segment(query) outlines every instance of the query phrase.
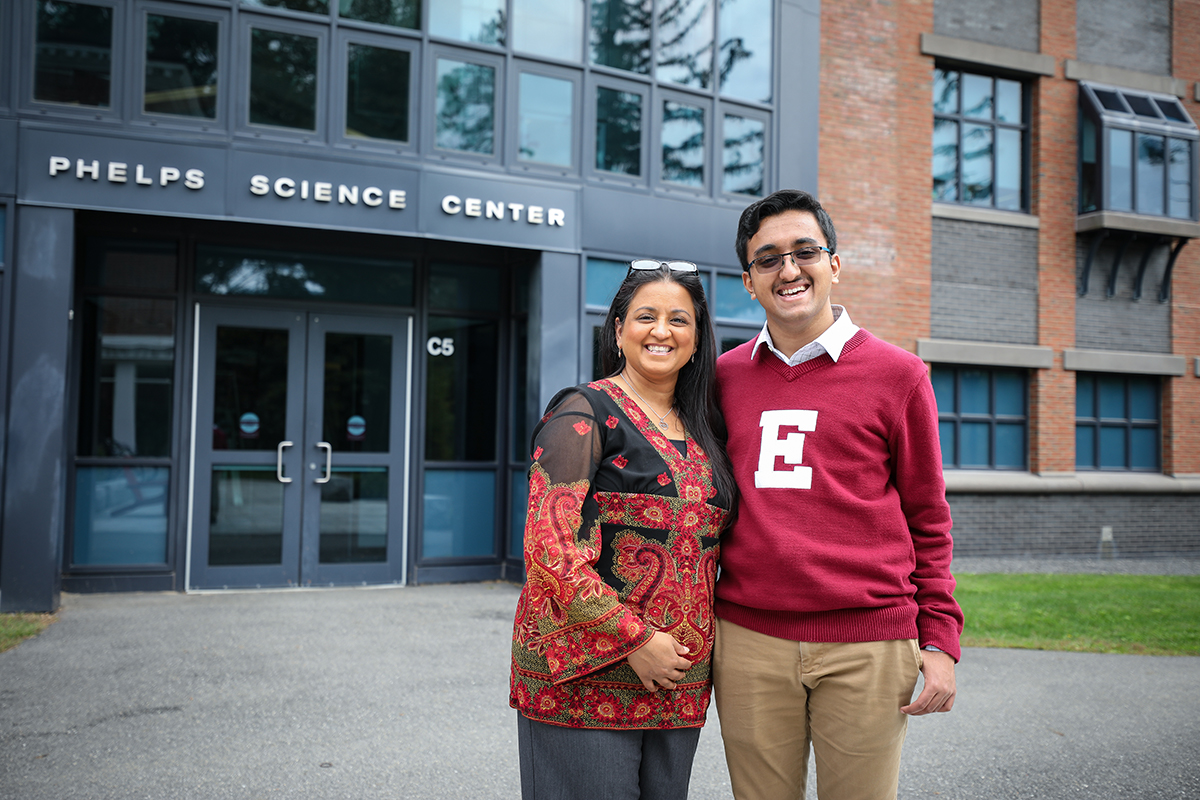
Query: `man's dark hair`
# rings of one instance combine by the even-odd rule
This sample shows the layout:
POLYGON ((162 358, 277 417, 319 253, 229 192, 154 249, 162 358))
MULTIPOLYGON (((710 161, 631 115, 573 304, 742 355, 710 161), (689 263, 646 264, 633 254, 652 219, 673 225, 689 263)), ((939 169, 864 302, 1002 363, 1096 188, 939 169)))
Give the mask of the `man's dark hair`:
POLYGON ((758 231, 764 219, 793 210, 813 213, 832 254, 837 252, 836 231, 829 215, 814 196, 802 190, 782 189, 750 205, 742 212, 737 229, 736 249, 738 258, 743 270, 749 270, 749 262, 747 250, 749 241, 758 231))

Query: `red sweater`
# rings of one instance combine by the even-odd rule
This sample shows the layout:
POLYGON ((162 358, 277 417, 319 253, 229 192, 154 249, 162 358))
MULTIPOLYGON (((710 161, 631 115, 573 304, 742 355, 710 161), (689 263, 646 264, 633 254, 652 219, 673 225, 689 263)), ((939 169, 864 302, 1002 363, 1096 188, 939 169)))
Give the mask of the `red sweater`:
POLYGON ((763 346, 752 361, 753 340, 721 356, 717 369, 720 402, 729 431, 728 451, 741 494, 737 523, 723 538, 715 613, 721 618, 765 634, 798 641, 853 642, 916 638, 922 646, 934 645, 959 660, 962 613, 953 597, 951 520, 942 473, 936 404, 925 364, 915 356, 860 330, 848 341, 836 363, 826 354, 796 366, 788 366, 763 346))

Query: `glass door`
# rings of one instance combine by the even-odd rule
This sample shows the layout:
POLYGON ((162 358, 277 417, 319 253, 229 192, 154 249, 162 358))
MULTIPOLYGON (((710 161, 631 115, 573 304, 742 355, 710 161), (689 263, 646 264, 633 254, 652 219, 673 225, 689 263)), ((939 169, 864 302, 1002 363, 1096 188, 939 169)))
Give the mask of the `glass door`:
POLYGON ((410 316, 379 317, 328 315, 318 311, 201 307, 196 375, 196 409, 189 588, 322 585, 400 581, 403 577, 408 420, 410 415, 409 365, 410 316))

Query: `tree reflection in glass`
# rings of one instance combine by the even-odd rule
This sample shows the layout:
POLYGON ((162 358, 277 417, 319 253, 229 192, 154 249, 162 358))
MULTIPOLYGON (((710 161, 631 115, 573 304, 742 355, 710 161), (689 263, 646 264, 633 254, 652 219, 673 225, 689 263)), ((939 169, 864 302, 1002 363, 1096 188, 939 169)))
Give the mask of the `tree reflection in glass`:
POLYGON ((641 94, 601 87, 597 89, 596 169, 625 175, 636 176, 641 175, 641 144, 642 98, 641 94))
POLYGON ((415 30, 420 28, 420 15, 421 5, 420 0, 339 0, 339 15, 344 18, 415 30))
POLYGON ((146 51, 144 108, 146 112, 172 114, 213 119, 216 115, 218 76, 218 41, 219 27, 217 22, 148 14, 146 20, 146 51))
POLYGON ((1168 172, 1169 188, 1169 217, 1188 219, 1192 217, 1191 205, 1192 167, 1192 145, 1188 140, 1168 138, 1169 161, 1168 172))
POLYGON ((711 0, 661 0, 658 15, 658 42, 657 75, 659 79, 701 89, 709 87, 712 73, 713 39, 713 9, 711 0))
POLYGON ((33 97, 37 100, 97 107, 109 107, 111 86, 112 12, 111 7, 47 0, 39 0, 37 7, 37 23, 34 88, 33 97))
POLYGON ((313 37, 254 28, 251 32, 250 123, 315 131, 317 86, 318 40, 313 37))
POLYGON ((436 83, 436 146, 440 148, 491 155, 494 151, 494 110, 495 68, 448 59, 438 59, 436 83))
POLYGON ((933 192, 933 199, 948 202, 958 201, 958 123, 952 119, 935 118, 934 122, 932 152, 933 192))
POLYGON ((463 41, 504 46, 506 38, 505 0, 439 0, 430 4, 429 28, 432 35, 446 37, 463 41))
POLYGON ((650 70, 651 50, 652 0, 592 0, 591 7, 590 46, 590 59, 592 64, 620 69, 640 74, 648 74, 650 70))
POLYGON ((763 192, 764 178, 764 146, 765 126, 763 121, 732 115, 724 115, 723 182, 722 191, 732 193, 761 196, 763 192))
POLYGON ((265 7, 280 8, 317 14, 328 14, 328 0, 242 0, 243 5, 265 7))
POLYGON ((668 100, 663 105, 662 142, 662 177, 664 181, 703 189, 704 177, 705 136, 703 108, 668 100))
POLYGON ((971 125, 964 124, 962 138, 962 202, 983 205, 991 205, 993 189, 993 162, 994 130, 991 126, 971 125))
POLYGON ((772 0, 722 0, 719 6, 718 27, 721 39, 718 58, 719 82, 721 94, 749 101, 771 102, 772 52, 771 42, 772 26, 772 0))
POLYGON ((403 142, 409 141, 409 82, 411 52, 356 44, 350 44, 348 48, 346 135, 354 137, 368 137, 403 142))
POLYGON ((1137 212, 1144 214, 1163 215, 1164 209, 1166 152, 1165 151, 1165 137, 1138 133, 1137 143, 1137 212))

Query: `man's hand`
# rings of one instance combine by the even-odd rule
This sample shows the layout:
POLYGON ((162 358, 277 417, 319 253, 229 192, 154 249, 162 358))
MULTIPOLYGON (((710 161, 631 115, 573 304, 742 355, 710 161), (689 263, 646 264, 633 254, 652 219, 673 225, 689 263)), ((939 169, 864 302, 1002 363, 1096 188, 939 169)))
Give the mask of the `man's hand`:
POLYGON ((655 692, 659 686, 669 689, 675 689, 677 681, 682 679, 692 663, 683 657, 690 649, 665 632, 656 631, 651 639, 628 656, 627 661, 641 679, 647 690, 655 692))
POLYGON ((952 709, 956 695, 955 676, 955 663, 952 657, 946 653, 934 651, 922 651, 923 663, 921 669, 924 676, 924 688, 915 701, 899 710, 906 714, 916 716, 939 712, 948 712, 952 709))

